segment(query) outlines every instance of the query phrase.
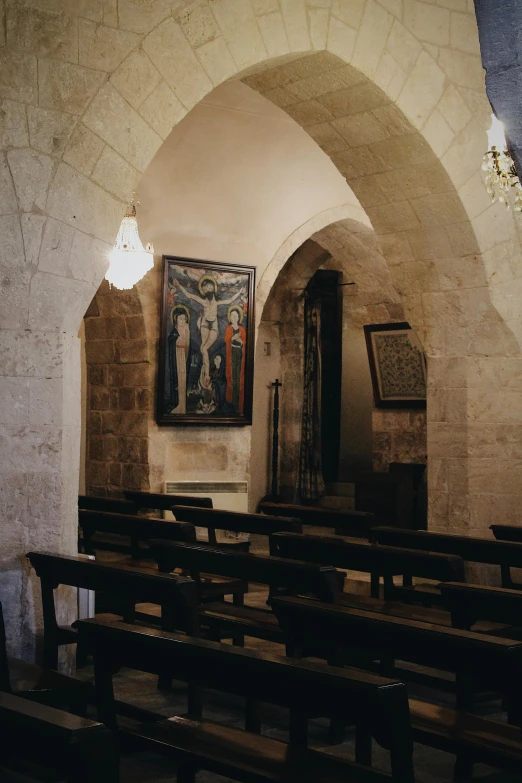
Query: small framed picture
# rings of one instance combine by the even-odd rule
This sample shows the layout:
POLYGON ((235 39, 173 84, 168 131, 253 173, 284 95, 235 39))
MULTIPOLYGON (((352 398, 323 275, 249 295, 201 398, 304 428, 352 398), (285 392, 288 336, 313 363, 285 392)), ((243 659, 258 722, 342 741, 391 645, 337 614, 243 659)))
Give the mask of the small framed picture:
POLYGON ((364 326, 365 335, 376 407, 385 408, 426 408, 426 360, 420 341, 407 322, 399 323, 368 325, 364 326))
POLYGON ((252 423, 252 397, 253 389, 255 268, 168 256, 164 256, 156 418, 159 425, 195 424, 244 425, 252 423))

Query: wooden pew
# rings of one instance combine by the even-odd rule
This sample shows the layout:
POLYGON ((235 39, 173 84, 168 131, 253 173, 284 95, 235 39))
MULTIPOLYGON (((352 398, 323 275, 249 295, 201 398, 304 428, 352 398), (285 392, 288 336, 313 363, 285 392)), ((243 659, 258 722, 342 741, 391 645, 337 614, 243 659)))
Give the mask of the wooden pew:
POLYGON ((35 783, 42 780, 59 780, 68 783, 118 783, 119 778, 118 761, 112 732, 102 724, 83 718, 6 693, 0 693, 0 730, 2 750, 0 756, 0 779, 4 783, 35 783))
POLYGON ((371 529, 376 523, 374 513, 362 511, 341 511, 325 508, 293 504, 277 503, 264 501, 259 504, 259 511, 264 514, 282 517, 288 516, 300 520, 302 524, 320 527, 334 528, 336 532, 342 529, 342 535, 367 538, 371 529))
MULTIPOLYGON (((393 585, 393 575, 401 575, 409 584, 412 577, 421 577, 439 582, 448 581, 464 581, 464 564, 461 558, 451 555, 421 552, 386 546, 376 546, 360 540, 329 536, 300 536, 290 533, 277 533, 272 538, 274 553, 280 556, 312 562, 333 565, 337 568, 365 572, 371 574, 371 596, 379 599, 380 577, 384 577, 384 599, 405 598, 419 598, 425 602, 440 601, 440 591, 431 589, 427 590, 393 585)), ((355 597, 344 594, 341 601, 355 601, 355 597)))
POLYGON ((326 658, 340 663, 350 659, 356 651, 367 656, 367 661, 380 660, 380 674, 409 677, 406 669, 393 666, 396 660, 448 671, 456 674, 456 711, 415 699, 409 699, 414 740, 456 754, 458 761, 456 772, 468 777, 474 760, 520 772, 522 760, 522 736, 520 729, 522 718, 522 644, 515 641, 378 614, 341 606, 334 606, 294 597, 274 598, 273 608, 295 654, 326 658), (509 725, 470 714, 478 685, 481 690, 490 686, 502 693, 507 705, 509 725))
POLYGON ((500 566, 503 587, 516 589, 517 585, 511 581, 510 567, 522 568, 522 543, 514 543, 510 541, 495 540, 468 536, 421 531, 404 531, 389 527, 377 527, 372 529, 372 540, 380 544, 405 547, 411 549, 457 555, 466 561, 500 566))
POLYGON ((85 714, 90 689, 88 684, 73 677, 65 675, 7 655, 5 628, 3 616, 2 604, 0 602, 0 692, 8 693, 50 706, 64 708, 81 715, 85 714))
MULTIPOLYGON (((46 553, 29 552, 27 556, 41 582, 44 629, 44 664, 50 668, 57 668, 58 646, 77 642, 77 631, 73 628, 58 625, 53 591, 60 585, 67 585, 105 593, 118 602, 118 613, 128 619, 135 619, 135 604, 140 603, 153 603, 162 607, 162 620, 164 627, 181 629, 193 635, 199 635, 199 615, 196 585, 191 579, 153 572, 123 563, 106 564, 77 557, 46 553)), ((146 619, 148 615, 140 615, 140 619, 146 619)))
POLYGON ((448 582, 440 585, 443 598, 451 613, 452 625, 457 628, 468 630, 479 621, 492 621, 505 624, 509 627, 501 635, 506 637, 511 631, 514 635, 510 638, 520 638, 522 631, 522 591, 479 585, 472 585, 448 582))
MULTIPOLYGON (((130 491, 125 491, 125 495, 134 502, 140 510, 147 509, 151 509, 163 511, 171 511, 173 506, 189 506, 202 509, 213 509, 213 500, 208 497, 203 497, 180 495, 173 495, 165 493, 157 493, 130 491)), ((249 551, 250 541, 237 541, 231 540, 226 542, 220 542, 219 546, 225 546, 242 551, 249 551)), ((218 545, 215 528, 209 528, 208 533, 208 543, 215 546, 218 545)))
MULTIPOLYGON (((135 561, 152 558, 149 548, 140 546, 141 542, 147 542, 152 538, 160 538, 166 540, 196 542, 196 530, 192 524, 173 520, 158 519, 136 515, 132 517, 101 512, 84 511, 79 510, 79 523, 83 532, 82 547, 86 554, 95 554, 98 549, 102 551, 112 551, 129 554, 135 561), (123 542, 130 537, 130 545, 106 540, 99 541, 99 534, 105 535, 110 534, 118 536, 123 542)), ((242 581, 208 577, 201 584, 201 590, 206 600, 219 600, 228 595, 232 595, 235 603, 242 605, 245 587, 242 581)))
POLYGON ((156 510, 169 511, 173 505, 188 505, 196 507, 212 509, 213 505, 211 497, 203 497, 179 495, 173 495, 165 493, 153 493, 145 491, 134 491, 126 490, 124 493, 125 497, 135 505, 138 511, 144 510, 156 510))
POLYGON ((140 542, 146 542, 152 538, 160 538, 168 540, 196 541, 196 533, 193 525, 172 520, 156 519, 136 515, 132 516, 107 512, 79 509, 79 525, 82 530, 82 549, 87 554, 94 555, 97 550, 118 552, 130 554, 135 561, 151 556, 147 546, 146 550, 140 546, 140 542), (96 538, 100 534, 108 534, 119 536, 123 543, 100 541, 96 538), (130 538, 130 546, 122 540, 130 538))
POLYGON ((177 520, 191 523, 199 527, 206 527, 209 531, 209 543, 211 538, 211 531, 219 529, 258 535, 263 535, 269 537, 269 547, 272 555, 271 539, 274 534, 283 531, 288 531, 296 533, 302 533, 302 525, 299 520, 285 517, 271 517, 261 514, 253 514, 227 511, 219 509, 204 509, 187 506, 173 506, 171 510, 177 520))
MULTIPOLYGON (((198 585, 200 578, 200 572, 203 571, 271 586, 272 593, 311 594, 326 602, 336 602, 341 584, 338 572, 332 566, 318 566, 313 564, 261 555, 214 549, 209 546, 161 541, 151 541, 150 545, 160 572, 169 573, 176 568, 187 570, 198 585)), ((201 622, 211 629, 212 638, 219 639, 230 634, 240 633, 240 644, 243 634, 284 644, 284 638, 272 611, 222 603, 209 603, 202 607, 201 622)))
POLYGON ((354 670, 341 670, 255 651, 241 650, 228 646, 153 630, 138 629, 124 624, 86 620, 77 622, 79 632, 94 652, 99 720, 114 728, 118 726, 112 691, 112 672, 122 665, 155 674, 169 666, 173 678, 246 698, 250 704, 260 701, 288 708, 290 712, 288 744, 250 732, 253 717, 247 709, 246 731, 204 720, 202 716, 202 702, 189 704, 188 718, 176 717, 138 725, 130 729, 134 745, 164 754, 177 762, 177 780, 181 783, 193 782, 196 769, 203 769, 247 783, 287 783, 291 781, 341 783, 413 783, 412 751, 406 690, 402 684, 354 670), (371 736, 390 752, 392 776, 355 765, 350 761, 307 748, 308 717, 314 715, 340 719, 356 727, 356 762, 370 764, 371 736))
POLYGON ((86 510, 125 514, 129 515, 137 513, 137 509, 134 503, 129 500, 113 498, 106 498, 95 496, 78 495, 78 508, 86 510))

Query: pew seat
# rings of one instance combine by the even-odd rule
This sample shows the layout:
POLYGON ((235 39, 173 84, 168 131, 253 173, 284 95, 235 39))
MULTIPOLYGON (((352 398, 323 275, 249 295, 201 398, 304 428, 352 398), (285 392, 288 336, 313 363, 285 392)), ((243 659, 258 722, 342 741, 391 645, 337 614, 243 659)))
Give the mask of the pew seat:
POLYGON ((469 762, 473 760, 519 773, 522 766, 522 735, 519 727, 473 714, 410 698, 409 703, 414 741, 454 754, 459 754, 465 760, 465 750, 469 750, 469 762))
POLYGON ((206 770, 231 778, 259 783, 289 783, 294 780, 303 783, 377 783, 385 783, 393 780, 391 775, 314 749, 293 747, 290 754, 287 743, 272 738, 230 727, 207 720, 193 720, 182 717, 175 717, 143 726, 136 733, 136 741, 147 739, 147 747, 152 748, 157 745, 161 752, 181 761, 188 759, 193 766, 203 765, 206 770))

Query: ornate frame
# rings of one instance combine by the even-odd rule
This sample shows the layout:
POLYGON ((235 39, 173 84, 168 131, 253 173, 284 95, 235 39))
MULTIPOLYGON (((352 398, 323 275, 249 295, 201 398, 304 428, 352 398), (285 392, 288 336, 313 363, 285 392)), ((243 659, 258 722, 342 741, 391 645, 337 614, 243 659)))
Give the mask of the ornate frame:
POLYGON ((364 326, 375 404, 379 408, 426 408, 426 364, 425 355, 420 342, 407 322, 370 325, 364 326), (392 365, 392 360, 388 361, 392 348, 391 341, 378 340, 383 332, 393 332, 396 337, 395 357, 393 360, 397 366, 398 373, 403 374, 410 369, 412 384, 410 388, 411 394, 404 390, 405 385, 404 378, 397 380, 397 385, 402 387, 401 393, 393 394, 387 394, 383 382, 383 370, 387 371, 390 376, 390 386, 394 385, 394 379, 391 373, 392 365), (423 394, 419 394, 419 388, 422 384, 420 373, 422 373, 424 383, 423 394))
POLYGON ((255 267, 250 267, 164 255, 156 402, 156 421, 160 426, 197 425, 239 426, 252 424, 255 314, 255 267), (206 304, 206 292, 212 298, 212 281, 214 281, 214 303, 206 304), (237 311, 238 319, 232 319, 233 311, 237 311), (206 350, 201 350, 202 345, 208 346, 206 350))

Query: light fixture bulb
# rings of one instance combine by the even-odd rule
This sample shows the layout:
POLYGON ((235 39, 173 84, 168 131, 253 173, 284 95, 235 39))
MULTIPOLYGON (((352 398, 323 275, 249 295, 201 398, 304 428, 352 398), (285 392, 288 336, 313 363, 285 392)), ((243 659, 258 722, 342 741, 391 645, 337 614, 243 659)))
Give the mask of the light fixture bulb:
POLYGON ((142 279, 149 270, 153 268, 153 248, 150 243, 144 248, 139 236, 135 209, 134 204, 131 209, 127 211, 121 223, 114 247, 110 254, 110 264, 105 277, 109 283, 119 289, 131 289, 138 281, 142 279))
POLYGON ((488 143, 488 150, 495 148, 497 151, 502 152, 507 150, 507 145, 505 139, 505 135, 503 123, 493 114, 491 116, 492 125, 487 131, 488 143))

